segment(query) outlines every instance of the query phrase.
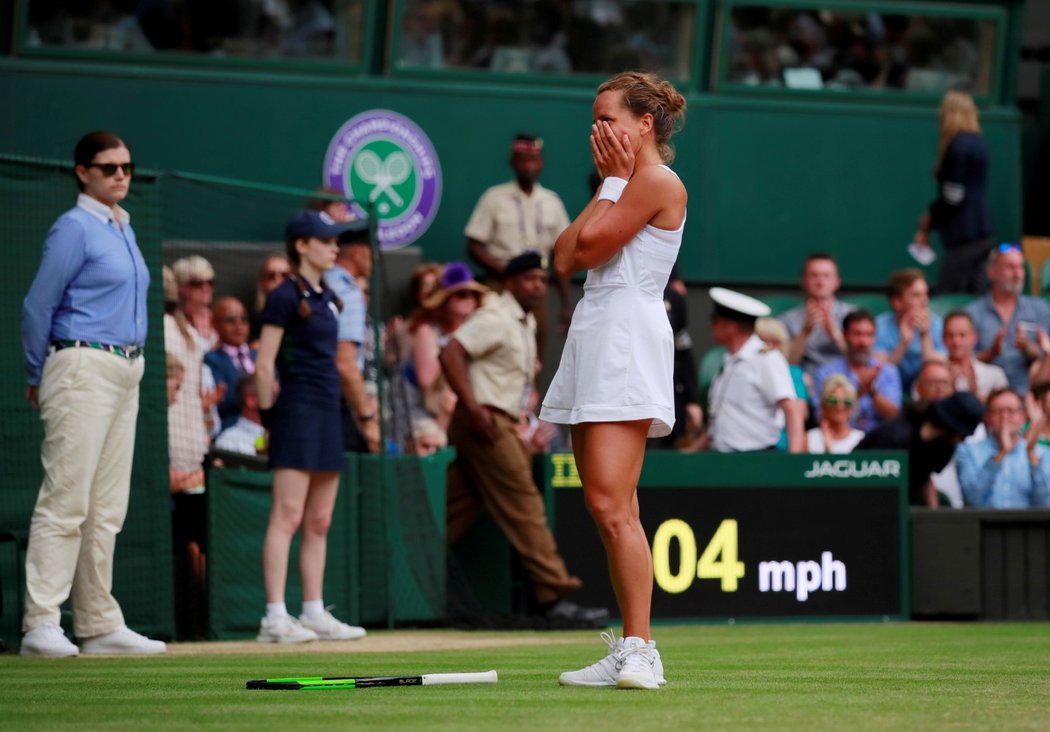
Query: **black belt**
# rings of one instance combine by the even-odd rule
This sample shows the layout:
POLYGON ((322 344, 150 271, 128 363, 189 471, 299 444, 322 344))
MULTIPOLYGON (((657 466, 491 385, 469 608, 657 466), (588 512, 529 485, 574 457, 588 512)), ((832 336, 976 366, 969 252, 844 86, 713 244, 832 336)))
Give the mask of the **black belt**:
POLYGON ((60 340, 51 342, 51 345, 56 351, 68 348, 91 348, 108 352, 122 357, 131 360, 135 359, 143 355, 144 348, 140 346, 124 346, 78 340, 60 340))

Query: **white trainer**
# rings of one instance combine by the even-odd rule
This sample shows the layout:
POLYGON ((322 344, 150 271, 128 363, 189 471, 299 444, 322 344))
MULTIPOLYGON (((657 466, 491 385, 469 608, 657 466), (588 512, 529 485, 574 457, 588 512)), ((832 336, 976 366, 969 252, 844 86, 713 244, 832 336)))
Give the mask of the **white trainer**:
MULTIPOLYGON (((560 675, 559 684, 569 686, 584 686, 599 687, 616 686, 623 663, 623 658, 621 654, 624 642, 623 638, 617 638, 606 632, 602 632, 600 636, 608 647, 609 653, 606 657, 591 665, 577 671, 565 672, 560 675)), ((666 685, 662 661, 653 641, 649 641, 647 645, 651 650, 655 658, 654 665, 654 671, 658 685, 666 685)))
POLYGON ((299 615, 299 621, 304 628, 313 631, 319 640, 353 640, 363 638, 366 634, 366 630, 362 627, 350 625, 335 619, 327 607, 322 614, 312 618, 305 615, 299 615))
POLYGON ((269 643, 290 644, 310 642, 318 640, 317 634, 312 630, 303 627, 295 618, 287 614, 276 618, 264 617, 261 622, 259 633, 256 640, 261 643, 269 643))
POLYGON ((121 627, 109 633, 84 640, 81 644, 81 651, 86 654, 108 655, 119 654, 158 654, 166 652, 166 644, 162 641, 150 639, 122 625, 121 627))
POLYGON ((621 666, 619 676, 616 683, 617 688, 624 689, 643 689, 654 690, 660 687, 656 671, 657 653, 654 641, 646 641, 637 637, 627 637, 623 641, 619 654, 621 659, 621 666))
POLYGON ((28 656, 57 657, 74 657, 79 655, 79 648, 66 637, 60 626, 53 624, 45 624, 28 631, 23 637, 19 655, 28 656))
POLYGON ((608 647, 609 654, 595 663, 576 671, 565 672, 560 675, 559 680, 560 685, 573 686, 602 687, 616 685, 620 670, 620 653, 623 643, 623 638, 617 638, 607 632, 602 631, 599 635, 608 647))

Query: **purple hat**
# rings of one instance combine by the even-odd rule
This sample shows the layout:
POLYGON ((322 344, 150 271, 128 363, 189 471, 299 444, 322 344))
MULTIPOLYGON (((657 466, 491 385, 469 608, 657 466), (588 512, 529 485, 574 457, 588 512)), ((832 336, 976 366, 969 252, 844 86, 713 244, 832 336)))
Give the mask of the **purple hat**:
POLYGON ((481 296, 488 292, 488 288, 476 281, 469 266, 461 262, 451 262, 444 267, 440 280, 440 287, 423 301, 423 307, 427 309, 435 309, 442 306, 449 296, 456 291, 467 290, 474 292, 481 296))

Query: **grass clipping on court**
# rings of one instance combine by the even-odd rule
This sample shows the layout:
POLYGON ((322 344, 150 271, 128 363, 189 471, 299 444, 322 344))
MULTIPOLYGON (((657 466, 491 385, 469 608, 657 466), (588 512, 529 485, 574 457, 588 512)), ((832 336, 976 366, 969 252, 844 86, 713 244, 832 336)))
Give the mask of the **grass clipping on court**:
POLYGON ((245 653, 202 654, 177 644, 166 657, 41 659, 0 656, 5 729, 40 730, 56 728, 182 730, 189 727, 229 730, 344 729, 360 725, 373 729, 521 730, 658 729, 897 730, 1044 729, 1050 716, 1050 624, 908 624, 679 626, 654 628, 669 684, 654 692, 559 687, 557 674, 592 663, 607 651, 595 632, 481 634, 472 647, 468 635, 435 630, 392 634, 401 650, 381 650, 386 633, 374 632, 352 652, 325 652, 336 644, 312 644, 281 652, 253 647, 245 653), (497 668, 499 684, 335 691, 318 694, 270 694, 245 691, 245 679, 285 676, 344 676, 458 672, 497 668))

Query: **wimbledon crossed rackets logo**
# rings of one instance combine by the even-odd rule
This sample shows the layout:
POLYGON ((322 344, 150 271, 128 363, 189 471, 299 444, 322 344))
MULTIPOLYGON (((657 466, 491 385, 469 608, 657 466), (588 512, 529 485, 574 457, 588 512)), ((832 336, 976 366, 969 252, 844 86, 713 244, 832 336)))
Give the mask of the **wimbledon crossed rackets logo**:
POLYGON ((331 141, 325 158, 324 183, 356 201, 353 206, 358 216, 365 216, 368 204, 372 205, 378 219, 378 239, 385 248, 397 248, 411 243, 426 231, 437 212, 441 190, 441 171, 436 152, 424 132, 408 118, 387 110, 373 110, 355 116, 343 125, 331 141))

